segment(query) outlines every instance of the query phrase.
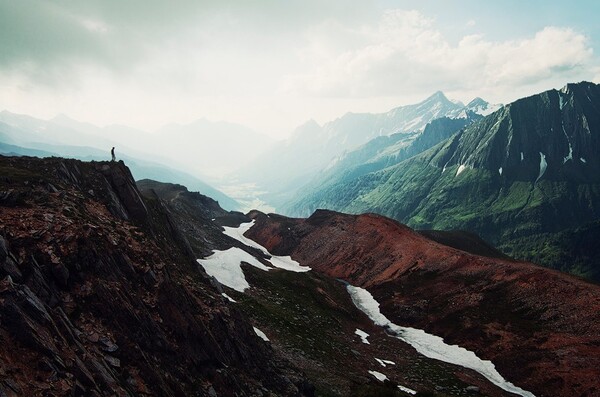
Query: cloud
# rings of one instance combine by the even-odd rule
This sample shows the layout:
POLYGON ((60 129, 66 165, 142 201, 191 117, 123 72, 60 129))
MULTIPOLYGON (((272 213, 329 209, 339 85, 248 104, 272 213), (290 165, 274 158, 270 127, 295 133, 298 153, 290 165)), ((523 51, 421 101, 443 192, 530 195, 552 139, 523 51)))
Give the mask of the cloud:
MULTIPOLYGON (((369 97, 391 95, 400 95, 408 90, 441 89, 452 91, 457 89, 523 86, 558 78, 567 79, 578 76, 591 65, 593 55, 587 37, 569 28, 547 27, 536 33, 533 37, 504 41, 489 41, 482 35, 471 35, 463 37, 456 45, 452 45, 435 26, 435 21, 417 11, 391 10, 385 12, 377 24, 348 31, 348 36, 360 36, 359 40, 353 39, 358 45, 349 49, 323 48, 319 43, 326 41, 314 36, 302 55, 305 64, 304 73, 286 76, 285 89, 317 96, 349 96, 369 97)), ((326 38, 335 28, 337 34, 347 28, 327 26, 322 28, 321 32, 326 38)))
POLYGON ((457 25, 444 24, 422 12, 411 10, 382 10, 382 3, 353 0, 289 0, 284 2, 269 0, 184 0, 173 2, 158 0, 52 0, 0 0, 0 108, 48 118, 59 112, 97 124, 122 123, 152 130, 167 122, 190 122, 200 117, 232 121, 280 136, 311 117, 324 122, 348 111, 382 111, 423 98, 440 89, 464 101, 473 95, 503 101, 582 79, 597 79, 600 75, 587 37, 572 29, 561 27, 541 28, 525 37, 515 38, 519 33, 511 32, 511 40, 492 40, 481 33, 458 37, 452 35, 477 32, 487 28, 480 18, 477 25, 464 29, 464 21, 479 14, 470 15, 457 25))

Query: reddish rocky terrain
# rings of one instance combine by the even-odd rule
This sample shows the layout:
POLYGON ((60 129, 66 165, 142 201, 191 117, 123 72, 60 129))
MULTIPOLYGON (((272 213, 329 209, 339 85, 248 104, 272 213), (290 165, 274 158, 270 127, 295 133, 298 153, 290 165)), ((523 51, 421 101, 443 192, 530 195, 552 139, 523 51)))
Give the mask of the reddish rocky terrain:
POLYGON ((392 220, 373 214, 355 216, 320 210, 307 219, 292 219, 272 214, 266 215, 256 211, 249 214, 257 223, 245 234, 278 255, 290 255, 301 263, 329 276, 343 279, 355 285, 367 288, 381 304, 382 312, 397 324, 418 327, 476 352, 480 357, 492 360, 501 373, 510 381, 540 396, 600 396, 600 287, 580 279, 531 264, 475 255, 437 243, 392 220))
MULTIPOLYGON (((126 166, 118 162, 86 163, 74 160, 0 157, 0 346, 0 396, 101 396, 156 395, 164 396, 303 395, 304 379, 275 357, 270 347, 255 334, 249 321, 240 311, 226 303, 210 278, 197 266, 192 248, 161 201, 149 191, 145 198, 140 194, 126 166)), ((207 205, 201 219, 220 213, 218 207, 207 205)), ((206 240, 204 250, 209 251, 210 240, 206 240)))

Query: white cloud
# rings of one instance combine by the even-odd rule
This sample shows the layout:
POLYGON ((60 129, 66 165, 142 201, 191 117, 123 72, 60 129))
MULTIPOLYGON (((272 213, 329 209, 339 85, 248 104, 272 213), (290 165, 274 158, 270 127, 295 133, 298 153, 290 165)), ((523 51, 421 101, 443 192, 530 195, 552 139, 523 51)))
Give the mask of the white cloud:
POLYGON ((499 41, 486 38, 483 22, 464 30, 469 14, 452 32, 478 32, 461 38, 451 37, 447 26, 419 11, 395 10, 383 11, 364 2, 332 1, 325 5, 313 0, 284 2, 276 6, 269 2, 227 2, 181 2, 174 8, 161 2, 123 2, 94 0, 89 2, 19 2, 19 6, 0 6, 0 85, 0 108, 47 118, 59 113, 97 124, 120 123, 151 130, 170 122, 186 123, 202 117, 240 123, 280 138, 311 117, 323 123, 348 111, 379 112, 422 99, 438 89, 464 101, 478 95, 495 102, 505 102, 572 81, 599 79, 600 73, 586 37, 570 28, 548 27, 518 39, 499 41))
MULTIPOLYGON (((435 21, 416 11, 393 10, 385 12, 378 24, 347 31, 349 36, 358 36, 361 40, 353 40, 358 44, 352 48, 337 49, 318 45, 326 40, 313 36, 302 57, 305 63, 303 73, 287 76, 285 86, 288 90, 318 96, 345 96, 370 97, 386 95, 400 95, 408 90, 465 90, 477 88, 487 90, 494 88, 502 90, 517 86, 521 87, 543 82, 553 84, 550 80, 575 78, 591 67, 592 51, 585 36, 569 28, 547 27, 530 37, 506 41, 489 41, 482 35, 471 35, 463 37, 456 45, 452 45, 435 26, 435 21)), ((325 36, 332 34, 332 30, 325 27, 319 32, 325 36)), ((335 35, 344 30, 336 25, 335 35)))

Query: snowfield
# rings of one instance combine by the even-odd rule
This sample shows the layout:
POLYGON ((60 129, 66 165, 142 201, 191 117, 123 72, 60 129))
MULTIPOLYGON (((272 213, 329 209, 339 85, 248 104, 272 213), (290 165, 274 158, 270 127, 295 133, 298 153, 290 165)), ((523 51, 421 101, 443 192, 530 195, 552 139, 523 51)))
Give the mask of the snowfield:
MULTIPOLYGON (((220 283, 237 291, 242 292, 250 286, 245 277, 240 263, 244 262, 265 271, 273 268, 266 266, 252 255, 241 249, 236 247, 232 247, 224 251, 216 250, 209 256, 203 259, 197 259, 197 262, 203 267, 207 274, 215 278, 220 283)), ((305 272, 312 269, 306 266, 302 266, 296 261, 292 260, 290 256, 281 256, 271 255, 265 247, 242 235, 254 225, 255 221, 244 223, 237 228, 231 227, 224 227, 224 234, 237 240, 248 246, 259 250, 270 257, 270 259, 264 259, 274 267, 294 272, 305 272)), ((229 297, 224 295, 230 302, 236 302, 229 297)))
POLYGON ((230 227, 224 227, 224 234, 237 240, 250 247, 256 248, 265 254, 271 257, 268 261, 275 267, 294 272, 303 272, 310 271, 312 268, 305 266, 301 266, 298 262, 293 260, 290 256, 278 256, 270 254, 266 248, 252 240, 244 236, 244 233, 250 229, 255 223, 255 219, 250 222, 241 224, 238 228, 230 227))
POLYGON ((491 382, 506 391, 526 397, 535 397, 532 393, 524 390, 507 381, 500 375, 491 361, 479 359, 473 352, 459 346, 446 344, 441 337, 429 334, 422 330, 408 327, 402 327, 393 323, 380 312, 379 304, 368 291, 362 288, 347 285, 347 289, 356 307, 365 313, 374 323, 387 329, 392 335, 414 347, 418 352, 424 356, 471 369, 479 373, 491 382))
POLYGON ((206 273, 215 278, 222 284, 235 290, 241 292, 250 287, 241 268, 241 262, 245 262, 261 270, 268 271, 270 268, 264 265, 253 256, 237 247, 233 247, 223 251, 215 250, 212 255, 204 259, 197 259, 197 262, 205 269, 206 273))

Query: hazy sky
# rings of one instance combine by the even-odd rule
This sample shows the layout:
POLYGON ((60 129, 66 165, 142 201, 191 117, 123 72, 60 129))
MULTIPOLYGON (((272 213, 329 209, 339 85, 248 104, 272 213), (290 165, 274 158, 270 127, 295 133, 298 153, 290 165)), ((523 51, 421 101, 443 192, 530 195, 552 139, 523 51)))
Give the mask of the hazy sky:
POLYGON ((480 1, 405 1, 303 0, 255 1, 71 0, 0 0, 0 109, 47 118, 61 112, 79 120, 102 125, 116 123, 153 130, 168 122, 185 123, 203 117, 240 123, 273 136, 283 136, 311 117, 322 123, 350 111, 380 112, 424 99, 436 90, 443 90, 449 97, 467 101, 478 95, 490 101, 507 103, 522 96, 582 80, 600 81, 600 28, 597 19, 600 12, 599 1, 480 1))

